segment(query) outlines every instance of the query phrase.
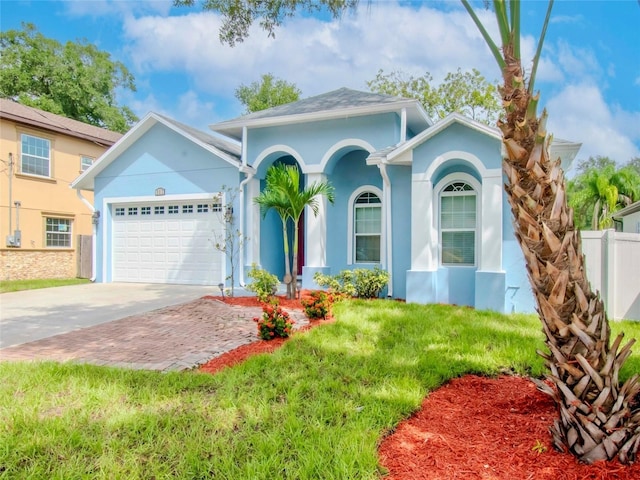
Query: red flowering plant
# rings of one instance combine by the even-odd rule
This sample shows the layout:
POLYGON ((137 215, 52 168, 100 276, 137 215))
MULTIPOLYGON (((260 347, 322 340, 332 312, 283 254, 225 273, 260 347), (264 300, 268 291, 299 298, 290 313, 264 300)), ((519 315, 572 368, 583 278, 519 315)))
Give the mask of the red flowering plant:
POLYGON ((334 300, 332 294, 319 290, 314 290, 309 292, 301 299, 301 303, 304 308, 305 315, 311 320, 324 319, 330 315, 331 307, 334 300))
POLYGON ((277 304, 263 303, 262 308, 263 312, 262 317, 255 317, 253 320, 257 322, 258 330, 258 336, 264 340, 270 340, 277 337, 285 338, 290 336, 295 322, 290 318, 289 314, 285 311, 277 304))

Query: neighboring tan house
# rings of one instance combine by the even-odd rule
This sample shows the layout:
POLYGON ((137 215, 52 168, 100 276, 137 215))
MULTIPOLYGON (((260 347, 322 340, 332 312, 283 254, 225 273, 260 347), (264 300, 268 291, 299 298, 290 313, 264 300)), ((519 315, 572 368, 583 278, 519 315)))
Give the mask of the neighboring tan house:
MULTIPOLYGON (((303 288, 314 288, 313 274, 319 272, 334 274, 346 269, 382 267, 392 275, 386 295, 412 302, 461 304, 503 312, 536 310, 523 257, 513 231, 510 208, 503 189, 500 131, 454 113, 433 124, 417 100, 342 89, 212 125, 217 135, 203 133, 154 113, 148 114, 86 172, 73 182, 72 188, 95 191, 94 207, 101 217, 96 233, 96 280, 100 282, 138 282, 216 284, 226 281, 231 261, 214 248, 215 233, 225 229, 222 212, 226 199, 216 200, 224 186, 240 189, 233 206, 238 228, 248 240, 239 252, 240 284, 254 263, 282 278, 284 267, 281 222, 273 210, 263 217, 253 199, 263 190, 267 169, 276 162, 299 166, 304 184, 327 180, 335 187, 335 204, 321 201, 317 218, 307 210, 302 225, 300 264, 303 288)), ((566 171, 581 145, 556 139, 552 145, 552 155, 561 158, 566 171)))
POLYGON ((7 99, 0 99, 0 242, 0 280, 76 277, 77 273, 76 247, 78 235, 92 236, 92 192, 87 192, 85 196, 88 202, 83 202, 75 190, 69 188, 70 183, 110 147, 121 138, 121 134, 17 103, 7 99))
POLYGON ((627 233, 640 233, 640 200, 630 205, 615 212, 613 215, 614 220, 616 224, 616 230, 627 233))

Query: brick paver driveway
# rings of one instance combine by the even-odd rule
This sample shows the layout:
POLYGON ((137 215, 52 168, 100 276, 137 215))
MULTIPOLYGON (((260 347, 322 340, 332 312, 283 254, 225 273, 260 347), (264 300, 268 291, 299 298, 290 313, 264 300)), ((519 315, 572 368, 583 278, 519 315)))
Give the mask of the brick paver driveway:
MULTIPOLYGON (((258 340, 256 325, 252 318, 261 314, 261 308, 232 306, 215 299, 203 298, 194 301, 157 310, 19 345, 0 349, 0 360, 40 360, 71 361, 131 368, 165 371, 190 369, 239 346, 258 340)), ((308 323, 303 313, 298 311, 290 311, 298 327, 308 323)))

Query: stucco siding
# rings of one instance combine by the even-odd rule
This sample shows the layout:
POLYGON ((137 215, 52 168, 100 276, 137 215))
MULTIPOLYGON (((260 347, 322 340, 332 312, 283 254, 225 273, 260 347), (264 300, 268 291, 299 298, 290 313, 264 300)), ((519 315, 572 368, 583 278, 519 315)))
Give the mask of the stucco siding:
POLYGON ((335 189, 335 201, 333 205, 329 205, 327 211, 327 264, 331 270, 331 274, 337 274, 340 270, 372 266, 364 264, 348 264, 347 260, 348 230, 348 213, 352 206, 348 204, 350 197, 355 190, 365 185, 370 185, 382 190, 382 178, 378 168, 374 166, 367 166, 365 160, 367 153, 362 151, 351 153, 345 156, 336 164, 333 174, 329 179, 335 189))
POLYGON ((406 299, 406 271, 410 269, 411 265, 411 171, 411 166, 396 166, 387 168, 392 186, 392 224, 393 272, 393 297, 406 299))
MULTIPOLYGON (((270 163, 269 159, 263 160, 264 153, 276 145, 286 146, 299 154, 303 171, 308 166, 319 165, 325 153, 334 145, 342 140, 351 138, 360 139, 370 144, 376 149, 386 147, 399 141, 399 128, 397 115, 389 113, 384 114, 327 121, 254 129, 249 130, 248 135, 247 149, 248 163, 258 168, 258 177, 263 178, 270 163)), ((331 172, 333 165, 328 165, 327 173, 331 172)))
MULTIPOLYGON (((13 176, 9 178, 7 164, 4 175, 0 176, 0 190, 3 194, 0 200, 0 238, 4 245, 6 236, 14 232, 19 224, 22 236, 21 249, 26 250, 46 249, 45 224, 45 217, 58 217, 72 220, 72 248, 75 248, 75 235, 91 235, 91 210, 79 200, 75 191, 69 188, 69 183, 78 176, 81 170, 81 156, 97 159, 107 148, 85 140, 36 128, 23 126, 14 122, 3 119, 0 122, 0 157, 7 160, 10 152, 14 158, 13 176), (30 135, 50 141, 50 178, 21 174, 21 134, 30 135), (9 182, 11 182, 11 231, 9 231, 9 182), (21 203, 18 219, 14 204, 17 200, 21 203)), ((93 197, 92 192, 82 192, 90 202, 93 197)))
POLYGON ((430 139, 415 148, 413 158, 413 172, 425 172, 429 166, 438 156, 451 151, 463 151, 470 152, 482 162, 484 168, 489 169, 501 168, 500 144, 499 140, 484 135, 472 129, 456 123, 450 126, 430 139))

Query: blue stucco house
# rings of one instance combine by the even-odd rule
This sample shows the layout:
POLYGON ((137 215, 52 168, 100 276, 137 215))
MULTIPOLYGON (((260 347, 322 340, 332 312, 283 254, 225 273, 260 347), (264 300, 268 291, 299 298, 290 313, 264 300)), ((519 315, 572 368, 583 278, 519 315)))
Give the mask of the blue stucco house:
MULTIPOLYGON (((334 274, 345 269, 382 267, 391 273, 387 296, 422 303, 451 303, 501 311, 535 311, 523 258, 512 229, 511 213, 503 191, 500 131, 455 113, 433 124, 417 100, 342 89, 211 125, 212 133, 204 133, 153 112, 146 116, 72 184, 74 189, 94 191, 95 245, 95 280, 101 282, 139 282, 217 284, 224 282, 231 264, 213 245, 224 232, 221 210, 228 205, 224 187, 239 189, 233 204, 237 227, 248 240, 239 251, 240 265, 239 283, 254 263, 282 278, 284 271, 280 218, 272 211, 263 218, 253 200, 262 190, 267 169, 276 162, 298 165, 307 184, 327 179, 335 188, 335 204, 322 201, 317 217, 307 212, 302 221, 300 267, 303 288, 314 287, 313 275, 318 272, 334 274)), ((557 140, 552 143, 552 154, 561 158, 566 171, 581 145, 557 140)))

